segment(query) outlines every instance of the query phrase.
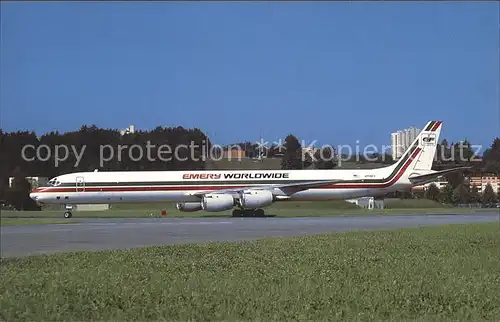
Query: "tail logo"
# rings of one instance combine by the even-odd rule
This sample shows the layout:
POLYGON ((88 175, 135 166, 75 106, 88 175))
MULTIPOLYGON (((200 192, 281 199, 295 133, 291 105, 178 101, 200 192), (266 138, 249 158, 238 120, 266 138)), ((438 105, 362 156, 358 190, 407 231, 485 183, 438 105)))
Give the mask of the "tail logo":
POLYGON ((422 145, 425 145, 430 146, 435 145, 435 141, 436 137, 435 134, 431 133, 430 132, 427 136, 423 137, 422 138, 422 145))

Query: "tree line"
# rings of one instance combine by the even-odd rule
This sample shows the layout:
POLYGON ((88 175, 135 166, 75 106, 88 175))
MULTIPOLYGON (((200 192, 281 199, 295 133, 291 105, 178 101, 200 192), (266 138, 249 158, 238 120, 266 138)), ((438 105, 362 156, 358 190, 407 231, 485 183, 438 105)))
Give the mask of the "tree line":
POLYGON ((449 183, 440 189, 434 184, 430 184, 425 191, 410 191, 400 192, 392 195, 405 199, 425 198, 445 204, 466 204, 471 203, 487 205, 500 201, 500 189, 497 193, 489 183, 485 188, 481 193, 481 187, 471 186, 466 177, 475 175, 496 176, 500 176, 500 138, 495 138, 490 147, 484 150, 482 156, 474 156, 474 152, 471 143, 467 141, 449 144, 445 138, 437 147, 437 152, 433 167, 434 170, 442 170, 459 166, 470 166, 471 170, 461 173, 455 173, 449 174, 443 177, 449 183))
POLYGON ((479 187, 461 184, 455 187, 450 184, 440 189, 432 182, 424 192, 424 198, 445 204, 450 204, 454 205, 463 204, 481 204, 484 206, 495 204, 500 201, 500 189, 496 194, 489 182, 485 187, 484 191, 481 192, 479 187))
MULTIPOLYGON (((39 136, 32 131, 3 132, 0 128, 0 199, 19 208, 35 208, 28 194, 31 188, 25 178, 29 176, 50 177, 72 172, 101 170, 105 171, 186 170, 205 170, 204 154, 213 146, 210 140, 199 128, 189 129, 181 127, 158 127, 150 131, 143 131, 122 135, 119 130, 98 128, 94 125, 88 126, 84 125, 77 131, 62 133, 55 131, 39 136), (166 144, 171 147, 195 145, 191 150, 184 149, 177 152, 178 159, 173 157, 167 160, 158 158, 160 147, 166 144), (152 145, 149 152, 153 158, 138 158, 137 152, 127 149, 134 145, 144 146, 152 145), (68 157, 59 160, 54 152, 62 145, 72 148, 58 150, 68 157), (103 145, 112 147, 114 157, 110 156, 111 151, 106 149, 102 150, 103 145), (8 177, 14 177, 12 188, 8 187, 8 177), (119 145, 125 148, 120 151, 116 150, 119 145), (24 150, 24 158, 22 153, 25 146, 31 146, 24 150), (103 163, 102 156, 106 158, 103 163)), ((333 149, 325 148, 315 151, 313 155, 304 154, 298 138, 290 133, 285 139, 282 146, 273 145, 269 147, 263 147, 251 142, 238 143, 248 157, 263 156, 281 158, 281 169, 333 169, 339 166, 338 157, 333 149)), ((473 153, 470 142, 450 143, 444 140, 438 145, 438 153, 433 167, 437 170, 460 165, 472 165, 476 171, 500 174, 500 138, 496 138, 488 149, 484 153, 481 162, 472 160, 473 153)), ((471 190, 465 185, 462 174, 453 174, 447 177, 453 189, 471 190)), ((375 155, 370 157, 371 162, 394 163, 390 156, 375 155)), ((358 162, 368 162, 358 156, 354 156, 358 162)), ((469 197, 475 194, 468 190, 469 197)))
POLYGON ((138 131, 123 136, 118 129, 102 129, 94 125, 88 126, 84 125, 77 131, 62 133, 55 131, 39 136, 34 131, 21 131, 6 133, 0 129, 0 199, 16 208, 32 209, 37 207, 29 197, 30 184, 25 177, 53 177, 63 174, 73 172, 101 170, 108 171, 181 170, 201 170, 205 168, 203 156, 204 147, 211 144, 207 136, 199 128, 189 129, 181 127, 158 127, 150 131, 138 131), (175 151, 169 154, 160 154, 162 144, 172 147, 183 146, 194 146, 189 149, 179 149, 177 153, 178 157, 173 157, 175 151), (130 149, 134 144, 145 148, 148 144, 152 146, 149 150, 150 158, 146 156, 146 150, 142 149, 143 157, 139 158, 140 151, 130 149), (14 177, 12 187, 8 188, 8 177, 14 177), (111 147, 104 150, 104 146, 111 147))

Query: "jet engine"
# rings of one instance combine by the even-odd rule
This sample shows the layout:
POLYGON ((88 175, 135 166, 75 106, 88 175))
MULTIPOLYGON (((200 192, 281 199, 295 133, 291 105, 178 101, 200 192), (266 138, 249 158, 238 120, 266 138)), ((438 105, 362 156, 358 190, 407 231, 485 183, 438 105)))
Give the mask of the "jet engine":
POLYGON ((249 191, 244 191, 240 196, 240 202, 242 207, 248 209, 255 209, 260 208, 271 205, 274 200, 274 196, 271 191, 261 190, 251 190, 249 191))
POLYGON ((232 209, 235 205, 234 199, 232 195, 226 194, 208 194, 203 197, 201 204, 204 211, 211 212, 217 212, 232 209))
POLYGON ((193 212, 197 211, 202 210, 202 207, 201 202, 181 202, 176 204, 176 208, 180 211, 185 212, 193 212))

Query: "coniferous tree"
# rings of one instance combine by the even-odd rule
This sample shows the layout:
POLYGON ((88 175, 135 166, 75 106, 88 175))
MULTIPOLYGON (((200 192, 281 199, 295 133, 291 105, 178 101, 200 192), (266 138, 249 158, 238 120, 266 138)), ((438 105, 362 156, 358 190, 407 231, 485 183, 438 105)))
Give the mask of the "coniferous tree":
POLYGON ((482 195, 482 204, 485 205, 495 203, 497 202, 497 197, 490 183, 488 183, 485 188, 482 195))
POLYGON ((453 201, 453 193, 454 189, 452 185, 451 184, 447 184, 441 189, 440 194, 440 199, 442 203, 451 204, 453 201))
POLYGON ((500 138, 496 138, 493 142, 490 148, 485 151, 483 157, 483 164, 486 172, 495 173, 493 174, 500 175, 500 138))
POLYGON ((463 183, 453 190, 452 198, 452 203, 457 204, 465 203, 469 202, 470 194, 467 188, 463 183))
POLYGON ((7 203, 12 205, 18 210, 35 210, 39 209, 35 201, 30 198, 29 195, 31 191, 31 186, 30 182, 26 178, 26 174, 19 167, 13 172, 13 177, 12 186, 7 190, 5 198, 7 203))
POLYGON ((444 162, 445 162, 449 161, 451 154, 449 145, 447 140, 445 139, 443 139, 440 145, 440 149, 439 151, 441 160, 444 162))
POLYGON ((469 202, 474 203, 480 203, 482 199, 480 194, 479 189, 478 187, 474 185, 470 190, 469 201, 469 202))
POLYGON ((425 191, 425 195, 424 193, 425 198, 430 200, 439 201, 440 197, 440 191, 438 187, 433 183, 429 185, 425 191))
POLYGON ((301 145, 298 140, 294 135, 290 134, 286 138, 283 146, 284 150, 281 163, 281 169, 303 169, 302 153, 302 149, 301 145))
POLYGON ((332 147, 323 147, 321 148, 316 151, 314 156, 316 161, 315 162, 315 168, 318 169, 334 169, 337 165, 337 163, 335 159, 335 153, 332 147))
POLYGON ((458 187, 464 183, 464 177, 463 173, 459 172, 454 172, 444 175, 445 179, 451 186, 454 189, 458 187))

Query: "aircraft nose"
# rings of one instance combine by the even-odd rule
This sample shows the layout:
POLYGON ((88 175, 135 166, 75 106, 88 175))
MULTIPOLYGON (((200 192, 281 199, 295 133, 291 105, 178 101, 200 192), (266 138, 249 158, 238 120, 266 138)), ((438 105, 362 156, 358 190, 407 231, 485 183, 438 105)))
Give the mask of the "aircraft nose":
POLYGON ((38 205, 42 205, 43 203, 43 201, 41 197, 40 193, 35 192, 31 192, 29 195, 29 197, 35 201, 38 205))

